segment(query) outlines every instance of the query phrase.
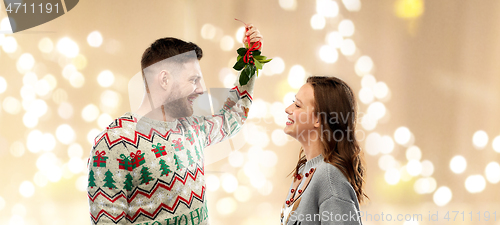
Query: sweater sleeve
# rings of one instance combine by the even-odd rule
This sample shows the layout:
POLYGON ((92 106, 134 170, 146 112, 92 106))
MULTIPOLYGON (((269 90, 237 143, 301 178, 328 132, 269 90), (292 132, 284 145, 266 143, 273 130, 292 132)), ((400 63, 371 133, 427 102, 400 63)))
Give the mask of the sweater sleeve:
POLYGON ((108 147, 111 145, 108 141, 111 132, 105 131, 96 138, 96 143, 92 148, 88 164, 88 182, 87 191, 90 210, 90 215, 92 224, 105 225, 111 224, 115 225, 119 220, 121 224, 129 224, 126 218, 128 208, 128 204, 126 196, 127 180, 126 174, 119 170, 119 163, 116 159, 122 154, 127 155, 128 151, 123 144, 116 144, 112 147, 108 147))
POLYGON ((235 135, 241 128, 247 118, 250 107, 252 103, 253 86, 254 86, 256 75, 254 75, 248 82, 246 85, 240 85, 238 79, 236 81, 234 87, 229 90, 229 94, 227 99, 218 113, 208 117, 202 116, 196 117, 200 124, 200 129, 205 138, 204 146, 206 147, 225 140, 235 135))
POLYGON ((358 212, 354 203, 331 196, 331 197, 322 202, 319 207, 319 213, 323 218, 321 222, 322 225, 357 225, 361 224, 360 217, 358 220, 358 212))
POLYGON ((319 213, 323 216, 328 215, 328 219, 321 222, 321 224, 338 225, 358 225, 362 223, 358 217, 358 205, 356 195, 352 187, 342 173, 335 167, 328 164, 326 172, 327 170, 327 188, 320 191, 322 196, 326 198, 320 198, 319 207, 319 213))

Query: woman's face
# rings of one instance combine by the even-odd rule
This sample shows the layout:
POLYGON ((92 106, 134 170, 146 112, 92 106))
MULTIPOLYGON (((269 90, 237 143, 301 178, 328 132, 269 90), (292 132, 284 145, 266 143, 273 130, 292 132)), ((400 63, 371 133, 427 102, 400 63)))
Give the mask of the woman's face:
POLYGON ((290 106, 285 109, 285 111, 288 115, 288 120, 284 129, 284 132, 300 141, 305 141, 310 139, 312 134, 316 138, 316 133, 311 131, 316 129, 319 125, 319 123, 314 115, 314 90, 312 85, 306 82, 299 90, 296 95, 296 99, 290 106))

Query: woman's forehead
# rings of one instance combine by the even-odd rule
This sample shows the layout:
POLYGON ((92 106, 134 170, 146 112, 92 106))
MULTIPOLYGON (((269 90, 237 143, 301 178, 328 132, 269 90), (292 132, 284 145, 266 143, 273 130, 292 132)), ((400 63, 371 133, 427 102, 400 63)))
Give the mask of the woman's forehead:
POLYGON ((297 100, 300 100, 302 104, 314 105, 314 90, 312 85, 308 83, 306 83, 300 88, 296 95, 297 100))

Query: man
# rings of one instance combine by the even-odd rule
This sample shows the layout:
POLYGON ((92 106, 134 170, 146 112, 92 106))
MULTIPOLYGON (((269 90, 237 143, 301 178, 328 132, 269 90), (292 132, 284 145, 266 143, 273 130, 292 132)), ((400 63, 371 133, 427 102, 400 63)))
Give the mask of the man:
MULTIPOLYGON (((251 102, 255 75, 247 84, 242 86, 236 81, 237 85, 230 90, 228 99, 218 114, 210 116, 193 116, 193 100, 203 93, 200 68, 198 62, 202 57, 202 50, 195 44, 172 38, 163 38, 155 41, 143 54, 141 64, 146 93, 137 112, 127 112, 108 126, 95 140, 88 167, 89 174, 88 191, 91 219, 93 224, 132 224, 137 225, 208 224, 208 215, 205 195, 206 191, 204 176, 203 149, 231 137, 239 131, 247 116, 251 102)), ((246 35, 250 37, 250 44, 263 40, 260 32, 252 25, 248 25, 246 35)))

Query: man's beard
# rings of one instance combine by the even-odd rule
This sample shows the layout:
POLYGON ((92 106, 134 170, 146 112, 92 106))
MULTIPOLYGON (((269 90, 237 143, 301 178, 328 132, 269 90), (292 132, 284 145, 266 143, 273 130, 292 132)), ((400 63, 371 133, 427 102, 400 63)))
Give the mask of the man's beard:
POLYGON ((169 102, 164 104, 164 109, 166 114, 173 118, 179 118, 191 116, 193 113, 193 108, 191 104, 190 104, 188 100, 189 95, 188 97, 186 97, 175 100, 169 102))

